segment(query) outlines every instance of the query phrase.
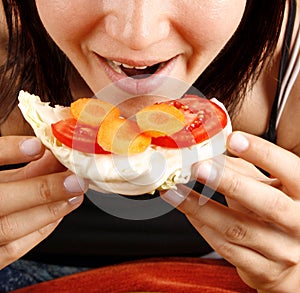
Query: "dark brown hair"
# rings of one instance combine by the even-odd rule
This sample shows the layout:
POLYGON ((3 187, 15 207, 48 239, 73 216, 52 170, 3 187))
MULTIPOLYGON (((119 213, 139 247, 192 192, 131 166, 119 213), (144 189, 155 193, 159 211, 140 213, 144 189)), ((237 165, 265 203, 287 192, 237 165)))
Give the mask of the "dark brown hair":
MULTIPOLYGON (((39 18, 34 0, 2 0, 9 32, 8 56, 6 64, 1 69, 0 90, 1 94, 0 123, 4 121, 17 103, 18 90, 23 89, 40 96, 45 101, 49 101, 53 104, 58 103, 62 105, 69 105, 72 99, 69 83, 69 76, 72 66, 64 54, 51 39, 45 30, 39 18)), ((229 42, 212 63, 193 85, 208 97, 218 97, 228 108, 229 112, 233 114, 242 99, 249 84, 255 81, 268 57, 274 52, 280 33, 286 2, 285 0, 248 0, 243 18, 239 27, 229 42)))

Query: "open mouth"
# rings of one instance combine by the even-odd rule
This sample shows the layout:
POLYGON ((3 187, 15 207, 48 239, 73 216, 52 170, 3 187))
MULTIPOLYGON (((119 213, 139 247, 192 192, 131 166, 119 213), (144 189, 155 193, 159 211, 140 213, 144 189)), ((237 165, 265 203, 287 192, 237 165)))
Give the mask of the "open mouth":
POLYGON ((125 75, 134 79, 138 79, 145 78, 145 75, 151 75, 156 73, 160 70, 165 66, 166 62, 163 62, 155 64, 151 66, 133 66, 123 63, 118 62, 113 60, 108 60, 107 58, 107 61, 110 67, 115 71, 120 74, 125 74, 125 75))
POLYGON ((136 95, 143 95, 155 91, 160 90, 162 84, 166 84, 166 78, 170 77, 179 58, 179 54, 169 59, 160 59, 165 61, 155 60, 127 61, 121 59, 117 60, 105 58, 98 54, 95 55, 99 61, 101 67, 105 72, 107 76, 113 83, 117 87, 124 91, 124 92, 136 95))

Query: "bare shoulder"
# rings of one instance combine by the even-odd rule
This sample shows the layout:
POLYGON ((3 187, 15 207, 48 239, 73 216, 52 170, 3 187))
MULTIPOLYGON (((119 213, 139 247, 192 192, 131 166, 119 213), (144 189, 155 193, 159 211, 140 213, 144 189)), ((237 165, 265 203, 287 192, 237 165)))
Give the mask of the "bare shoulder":
POLYGON ((278 134, 278 144, 295 153, 300 157, 300 126, 299 128, 300 122, 300 75, 299 72, 297 78, 294 84, 290 95, 288 99, 284 108, 282 116, 280 120, 277 132, 278 134))
MULTIPOLYGON (((248 92, 241 110, 236 120, 235 128, 257 135, 262 135, 267 129, 272 106, 275 95, 277 84, 277 79, 285 29, 285 25, 283 25, 281 36, 276 50, 270 61, 264 69, 254 87, 248 92)), ((277 131, 278 144, 284 148, 289 150, 299 155, 300 157, 300 74, 298 73, 289 95, 280 120, 277 131)), ((300 15, 300 0, 297 0, 297 10, 293 40, 293 44, 299 31, 300 15)), ((298 52, 298 58, 300 58, 300 52, 298 52)))
MULTIPOLYGON (((295 80, 283 111, 283 113, 278 126, 278 144, 290 150, 300 156, 300 100, 300 74, 299 70, 297 71, 297 66, 294 66, 295 71, 293 77, 295 80)), ((300 0, 297 0, 298 7, 297 8, 297 12, 294 30, 294 42, 296 37, 300 34, 300 0)), ((293 54, 297 54, 298 64, 300 61, 300 51, 298 48, 298 53, 296 50, 293 54)))

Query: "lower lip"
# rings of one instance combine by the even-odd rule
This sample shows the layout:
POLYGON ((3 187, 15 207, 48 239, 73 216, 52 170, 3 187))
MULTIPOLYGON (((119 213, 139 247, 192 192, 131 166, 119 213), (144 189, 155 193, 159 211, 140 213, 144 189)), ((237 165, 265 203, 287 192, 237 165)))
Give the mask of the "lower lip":
POLYGON ((116 86, 122 90, 128 93, 136 95, 150 94, 160 87, 164 80, 164 78, 168 77, 174 68, 177 60, 178 56, 175 57, 166 62, 163 68, 159 69, 156 73, 145 77, 146 78, 134 79, 129 77, 123 73, 123 75, 115 71, 107 62, 104 58, 96 54, 97 58, 104 69, 107 75, 116 86))

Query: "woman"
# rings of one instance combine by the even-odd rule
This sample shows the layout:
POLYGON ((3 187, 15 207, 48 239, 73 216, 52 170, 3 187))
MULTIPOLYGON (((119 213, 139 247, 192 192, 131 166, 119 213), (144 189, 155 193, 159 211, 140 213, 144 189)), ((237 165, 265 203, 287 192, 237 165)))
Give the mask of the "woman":
MULTIPOLYGON (((26 123, 16 123, 21 117, 16 107, 18 90, 23 89, 41 96, 43 100, 66 105, 80 96, 91 96, 120 78, 119 69, 127 76, 156 73, 163 67, 165 75, 192 85, 209 97, 217 96, 227 107, 231 114, 234 130, 244 131, 235 133, 228 139, 228 150, 238 158, 226 157, 226 166, 219 166, 217 162, 203 162, 195 165, 192 176, 216 189, 226 196, 228 207, 212 201, 199 205, 200 194, 195 191, 185 191, 185 187, 179 187, 178 191, 162 194, 162 199, 175 206, 182 214, 175 210, 162 217, 136 223, 107 216, 86 200, 76 211, 66 217, 53 234, 28 254, 26 258, 79 266, 97 266, 132 258, 166 255, 202 255, 212 250, 199 235, 201 234, 213 249, 235 266, 242 279, 250 286, 261 292, 292 292, 299 288, 300 261, 299 256, 300 247, 299 206, 299 127, 300 109, 296 102, 300 91, 300 79, 295 61, 290 69, 288 61, 292 61, 289 48, 293 48, 299 60, 299 50, 295 47, 299 25, 299 1, 261 1, 255 0, 195 1, 120 1, 52 1, 40 0, 32 1, 2 0, 10 30, 10 46, 9 57, 4 69, 1 91, 1 165, 28 163, 24 168, 1 171, 1 194, 1 267, 5 266, 22 256, 44 239, 56 228, 63 217, 81 204, 85 184, 82 180, 64 171, 52 156, 42 148, 36 139, 23 136, 32 134, 26 123), (253 164, 272 175, 276 179, 264 181, 253 164), (258 137, 265 135, 270 142, 258 137), (186 222, 184 214, 195 229, 186 222), (277 104, 284 105, 277 112, 277 104)), ((140 84, 145 87, 148 81, 142 80, 140 84)))

